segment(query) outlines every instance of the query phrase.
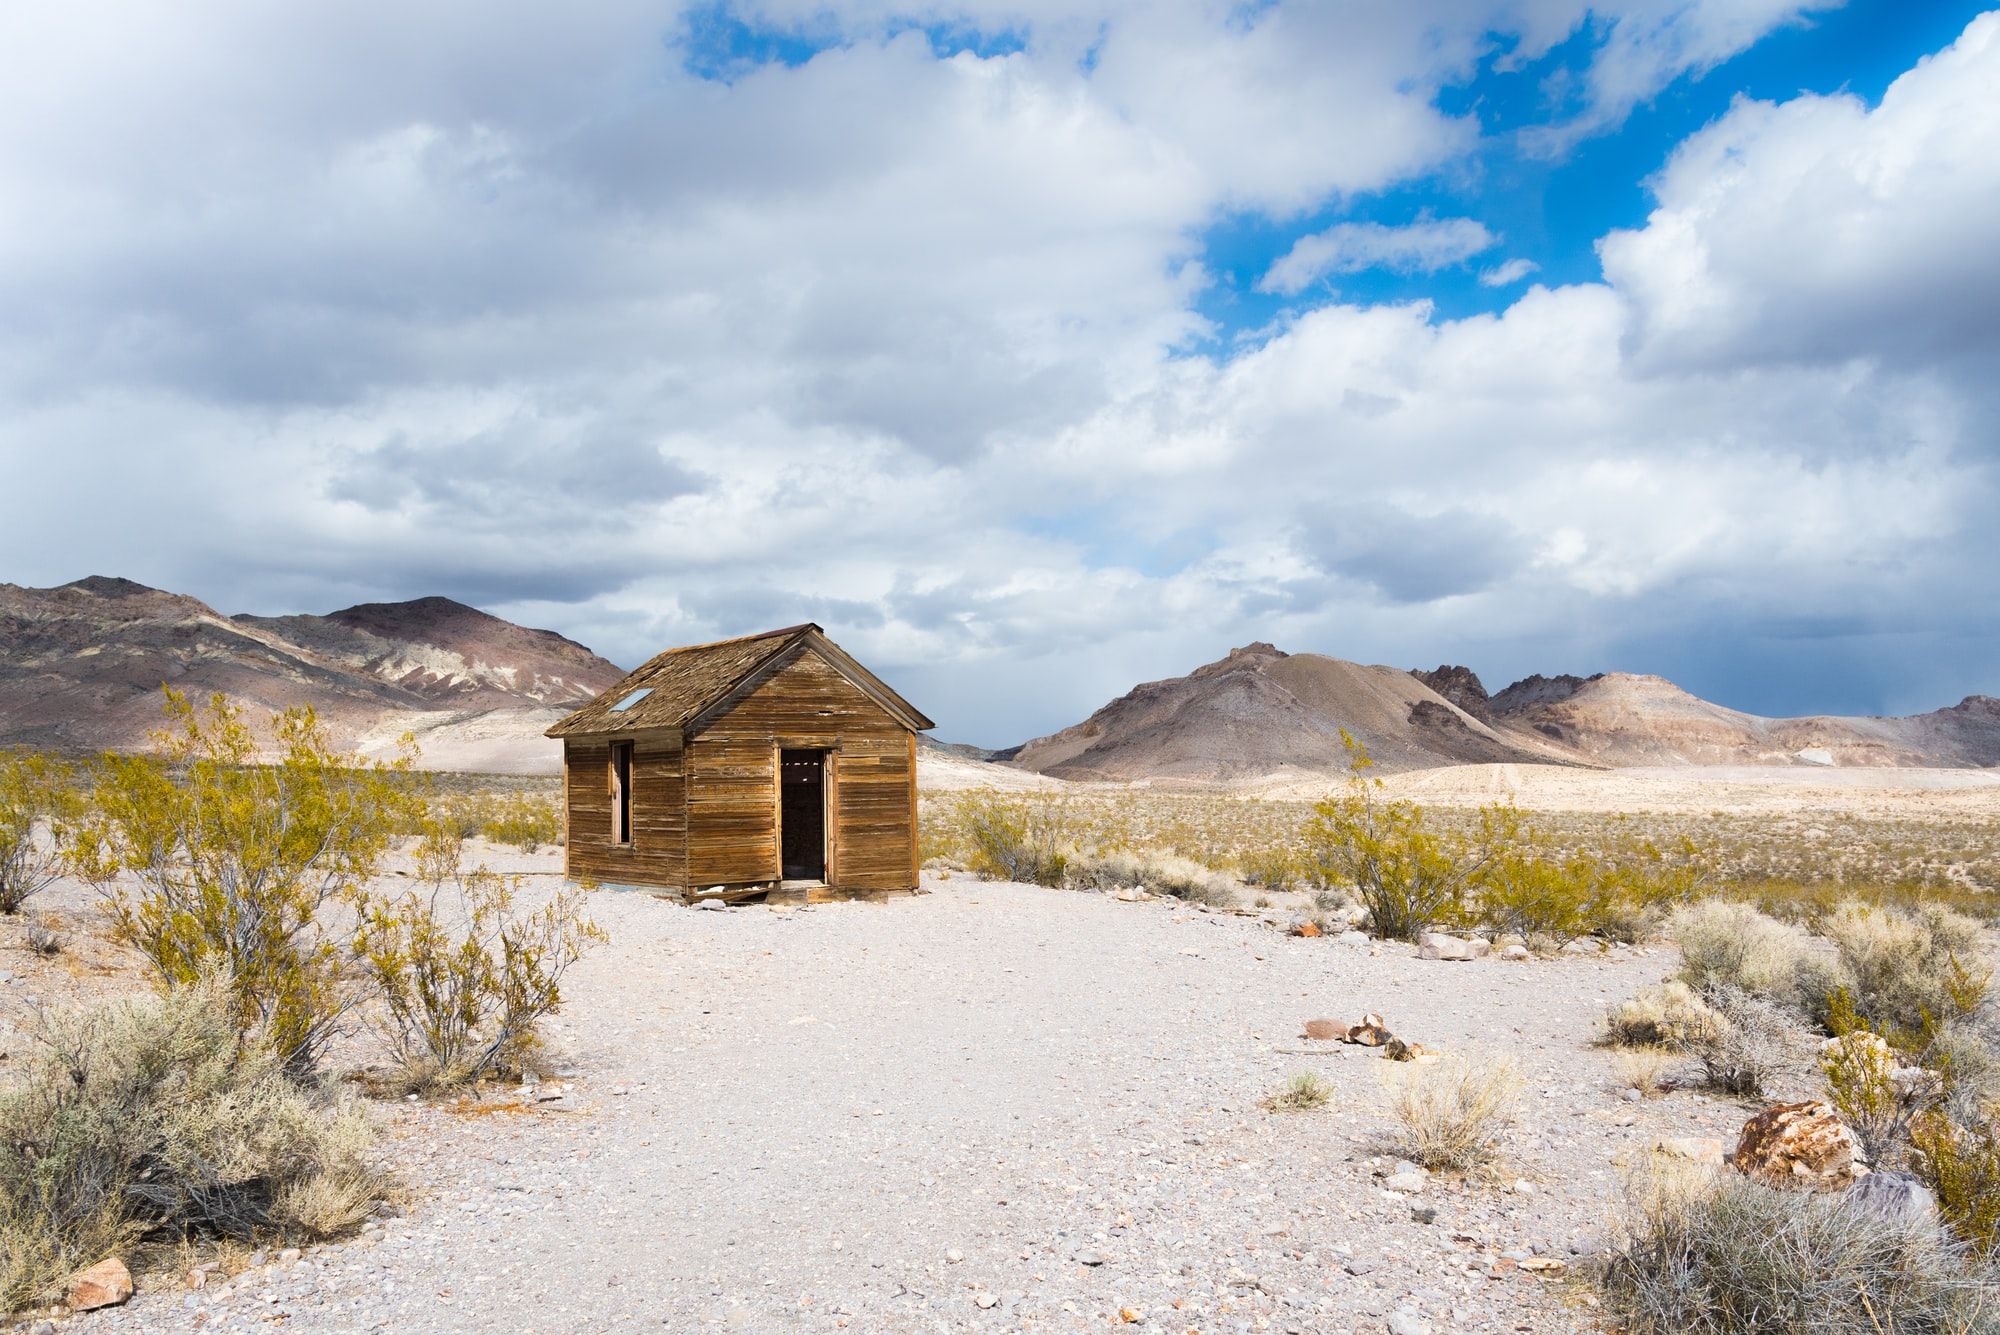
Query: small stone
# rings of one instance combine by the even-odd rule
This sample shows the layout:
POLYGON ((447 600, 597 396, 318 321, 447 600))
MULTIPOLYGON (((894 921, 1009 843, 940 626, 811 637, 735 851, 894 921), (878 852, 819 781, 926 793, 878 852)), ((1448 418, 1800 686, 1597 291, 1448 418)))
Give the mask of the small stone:
POLYGON ((1621 1091, 1620 1098, 1625 1102, 1639 1102, 1643 1100, 1644 1096, 1643 1092, 1636 1088, 1627 1088, 1621 1091))
POLYGON ((278 1259, 280 1264, 292 1264, 298 1262, 302 1256, 301 1249, 294 1247, 284 1248, 279 1254, 278 1259))
POLYGON ((1089 1267, 1096 1267, 1104 1265, 1108 1259, 1100 1252, 1093 1249, 1083 1249, 1074 1253, 1074 1259, 1078 1264, 1089 1267))
POLYGON ((1531 953, 1525 945, 1519 944, 1511 944, 1504 947, 1500 952, 1500 957, 1505 960, 1512 961, 1523 961, 1531 958, 1531 953))
POLYGON ((1425 1184, 1424 1176, 1420 1173, 1408 1172, 1397 1172, 1386 1178, 1383 1185, 1386 1189, 1404 1194, 1414 1194, 1422 1191, 1425 1184))
POLYGON ((974 1300, 976 1306, 983 1310, 991 1309, 998 1305, 998 1298, 990 1293, 979 1293, 974 1300))
POLYGON ((1305 1020, 1303 1028, 1304 1037, 1310 1040, 1325 1041, 1344 1041, 1348 1038, 1350 1026, 1341 1021, 1325 1018, 1305 1020))
POLYGON ((963 1261, 964 1255, 961 1249, 955 1247, 947 1249, 945 1253, 945 1258, 948 1263, 956 1264, 963 1261))
POLYGON ((1292 935, 1304 938, 1316 938, 1323 935, 1323 930, 1317 923, 1308 920, 1294 923, 1290 930, 1292 935))
POLYGON ((1391 1037, 1384 1046, 1384 1054, 1389 1060, 1401 1062, 1414 1062, 1431 1055, 1421 1044, 1408 1042, 1398 1037, 1391 1037))
POLYGON ((726 910, 728 906, 725 901, 719 898, 704 898, 697 901, 697 908, 705 910, 726 910))
POLYGON ((1122 1323, 1131 1324, 1144 1323, 1144 1311, 1130 1307, 1121 1307, 1119 1315, 1122 1323))
POLYGON ((1668 1137, 1657 1141, 1653 1147, 1655 1152, 1664 1156, 1719 1166, 1726 1161, 1726 1148, 1722 1139, 1711 1137, 1668 1137))
POLYGON ((1515 1179, 1509 1189, 1515 1194, 1533 1196, 1536 1192, 1535 1185, 1524 1179, 1515 1179))
POLYGON ((1439 933, 1425 933, 1419 944, 1418 959, 1425 960, 1467 962, 1484 957, 1490 952, 1491 946, 1482 938, 1462 938, 1439 933))
POLYGON ((73 1278, 68 1290, 67 1305, 74 1311, 82 1312, 122 1304, 132 1296, 134 1289, 132 1277, 125 1263, 116 1256, 101 1261, 73 1278))
POLYGON ((1431 1327, 1415 1312, 1408 1308, 1400 1308, 1389 1316, 1387 1324, 1390 1335, 1431 1335, 1431 1327))
POLYGON ((1438 1212, 1435 1207, 1427 1206, 1412 1207, 1411 1214, 1412 1221, 1421 1225, 1428 1225, 1435 1222, 1438 1212))
POLYGON ((1339 944, 1351 946, 1366 946, 1370 944, 1370 939, 1366 933, 1357 929, 1349 929, 1339 934, 1335 939, 1339 944))

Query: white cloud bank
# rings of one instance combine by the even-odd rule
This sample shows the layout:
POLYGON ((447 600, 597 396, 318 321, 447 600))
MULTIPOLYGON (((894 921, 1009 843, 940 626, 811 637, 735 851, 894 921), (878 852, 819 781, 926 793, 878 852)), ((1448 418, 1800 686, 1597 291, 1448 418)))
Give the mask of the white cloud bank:
MULTIPOLYGON (((635 5, 551 17, 533 5, 415 13, 377 3, 273 13, 221 2, 150 13, 17 5, 0 23, 0 120, 33 130, 0 137, 0 448, 16 505, 0 541, 0 577, 36 583, 117 572, 263 612, 444 591, 572 634, 627 662, 666 644, 811 616, 899 682, 955 735, 998 743, 1069 721, 1113 692, 1251 638, 1387 661, 1455 656, 1490 674, 1619 666, 1665 671, 1747 703, 1930 705, 1984 684, 1995 656, 1995 252, 1979 233, 2000 183, 1992 16, 1869 109, 1843 97, 1740 104, 1674 156, 1646 227, 1605 239, 1603 283, 1529 290, 1501 315, 1444 322, 1425 307, 1317 306, 1230 360, 1201 355, 1199 230, 1225 208, 1284 216, 1454 162, 1473 130, 1432 103, 1496 27, 1545 50, 1584 14, 1553 1, 1495 5, 1442 32, 1401 6, 1278 5, 1247 19, 1181 7, 1006 9, 1029 40, 1013 55, 946 57, 865 7, 845 11, 837 49, 716 83, 680 71, 674 15, 635 5)), ((1806 6, 1628 5, 1592 68, 1604 117, 1806 6)))

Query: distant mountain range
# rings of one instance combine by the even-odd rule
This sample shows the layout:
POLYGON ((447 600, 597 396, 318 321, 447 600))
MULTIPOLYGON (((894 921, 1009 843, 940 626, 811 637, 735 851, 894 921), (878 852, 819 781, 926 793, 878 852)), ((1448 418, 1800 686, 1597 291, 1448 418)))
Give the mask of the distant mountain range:
POLYGON ((160 724, 163 682, 200 699, 220 690, 261 717, 292 705, 312 704, 344 744, 386 754, 405 730, 416 734, 426 767, 504 772, 546 772, 556 768, 555 752, 540 733, 550 722, 620 680, 623 670, 556 632, 528 629, 442 597, 355 606, 323 616, 225 616, 193 598, 114 578, 92 577, 47 590, 0 584, 0 742, 69 751, 140 748, 160 724))
POLYGON ((1974 695, 1956 706, 1909 718, 1763 718, 1702 701, 1659 677, 1617 673, 1584 678, 1532 676, 1491 695, 1470 669, 1449 665, 1426 671, 1362 665, 1316 654, 1291 654, 1257 642, 1178 678, 1142 684, 1078 724, 1000 755, 1022 768, 1069 779, 1219 782, 1335 772, 1346 767, 1338 733, 1344 728, 1361 740, 1384 771, 1473 763, 1505 762, 1608 766, 1657 766, 1726 764, 1962 767, 2000 765, 2000 700, 1974 695))
MULTIPOLYGON (((1002 752, 926 742, 929 752, 962 765, 1004 764, 1057 778, 1202 783, 1326 775, 1344 769, 1339 730, 1356 734, 1386 772, 1490 761, 1612 767, 1732 764, 1963 767, 2000 765, 2000 700, 1974 695, 1953 707, 1907 718, 1762 718, 1698 699, 1658 676, 1531 676, 1491 695, 1471 669, 1449 665, 1425 672, 1365 665, 1253 643, 1181 677, 1142 684, 1072 727, 1002 752)), ((92 577, 47 590, 0 584, 0 743, 70 751, 141 748, 161 720, 162 682, 201 698, 219 690, 261 717, 291 705, 312 704, 345 745, 385 755, 404 731, 416 734, 426 767, 491 772, 555 772, 559 753, 541 734, 552 721, 618 682, 622 669, 551 630, 531 630, 445 598, 359 605, 325 615, 224 616, 198 600, 116 578, 92 577)))

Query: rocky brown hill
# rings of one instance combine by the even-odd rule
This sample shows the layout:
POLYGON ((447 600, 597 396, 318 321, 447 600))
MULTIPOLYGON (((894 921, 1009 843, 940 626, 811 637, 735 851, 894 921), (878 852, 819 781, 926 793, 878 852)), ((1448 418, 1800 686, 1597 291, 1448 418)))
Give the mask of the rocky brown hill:
POLYGON ((427 765, 446 769, 554 770, 557 757, 540 732, 555 718, 616 682, 623 671, 560 634, 528 629, 444 598, 356 606, 324 616, 226 617, 195 599, 120 579, 95 576, 47 590, 0 584, 0 742, 72 751, 139 748, 160 721, 160 687, 167 683, 198 697, 220 691, 260 716, 297 704, 312 704, 345 743, 384 752, 404 730, 416 733, 427 765))
POLYGON ((1943 767, 1982 767, 2000 764, 2000 700, 1971 695, 1958 705, 1916 716, 1765 718, 1705 701, 1658 676, 1612 673, 1589 677, 1531 677, 1492 696, 1493 719, 1497 729, 1512 736, 1531 732, 1597 762, 1617 766, 1717 764, 1943 767))
POLYGON ((1267 643, 1252 643, 1183 677, 1142 684, 1071 728, 1025 744, 1013 761, 1023 768, 1069 778, 1120 780, 1160 779, 1205 782, 1342 771, 1347 765, 1338 732, 1345 728, 1364 742, 1380 768, 1389 771, 1453 764, 1504 761, 1574 761, 1570 754, 1530 736, 1507 737, 1406 671, 1310 654, 1288 654, 1267 643))

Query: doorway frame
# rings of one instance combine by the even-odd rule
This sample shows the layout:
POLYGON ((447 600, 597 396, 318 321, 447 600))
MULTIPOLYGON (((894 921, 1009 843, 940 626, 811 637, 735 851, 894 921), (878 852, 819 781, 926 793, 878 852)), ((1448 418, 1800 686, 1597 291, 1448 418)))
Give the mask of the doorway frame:
POLYGON ((784 757, 786 752, 815 752, 819 754, 821 801, 821 875, 818 881, 800 880, 795 883, 808 887, 816 884, 833 888, 837 883, 837 841, 835 835, 838 739, 777 737, 773 742, 774 808, 774 884, 786 884, 784 860, 784 757))

